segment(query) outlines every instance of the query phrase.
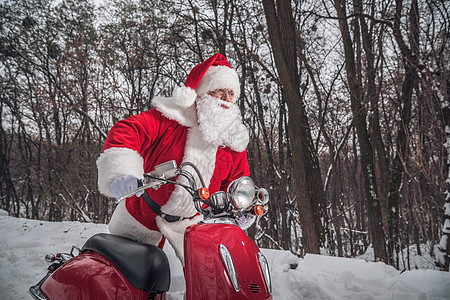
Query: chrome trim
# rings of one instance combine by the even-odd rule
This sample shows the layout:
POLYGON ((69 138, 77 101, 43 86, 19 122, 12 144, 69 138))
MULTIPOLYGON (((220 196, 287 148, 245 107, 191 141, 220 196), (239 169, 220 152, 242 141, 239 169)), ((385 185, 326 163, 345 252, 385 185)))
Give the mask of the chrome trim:
POLYGON ((40 280, 37 284, 29 288, 29 292, 32 297, 36 300, 47 300, 40 290, 40 288, 43 282, 49 277, 51 273, 47 273, 45 277, 40 280))
POLYGON ((268 191, 264 188, 258 188, 256 191, 256 197, 261 205, 264 205, 268 203, 269 199, 269 195, 268 191))
POLYGON ((200 223, 213 224, 224 224, 237 225, 236 221, 232 218, 228 217, 215 217, 217 218, 212 218, 201 221, 200 222, 200 223))
POLYGON ((232 204, 237 210, 242 212, 249 208, 253 204, 256 190, 256 186, 251 178, 247 176, 243 176, 231 182, 227 189, 228 198, 232 204), (238 193, 247 198, 242 204, 237 195, 238 193), (247 184, 252 188, 248 191, 244 190, 241 186, 247 184), (248 181, 245 183, 243 182, 248 181))
POLYGON ((215 207, 217 215, 218 214, 227 211, 229 205, 229 201, 226 193, 222 191, 219 191, 211 195, 211 201, 215 207))
POLYGON ((260 265, 265 281, 268 293, 271 294, 272 294, 272 287, 270 273, 269 266, 267 260, 264 255, 260 252, 258 252, 258 257, 260 265))
POLYGON ((219 251, 221 255, 222 259, 223 262, 229 278, 232 283, 234 288, 236 292, 240 292, 239 285, 237 275, 232 257, 228 249, 222 244, 220 244, 219 247, 219 251))
POLYGON ((32 297, 37 300, 46 300, 46 299, 41 292, 39 286, 32 286, 31 288, 30 286, 29 292, 32 297))
POLYGON ((56 260, 56 256, 52 253, 50 253, 45 256, 45 260, 47 263, 51 263, 55 261, 56 260))

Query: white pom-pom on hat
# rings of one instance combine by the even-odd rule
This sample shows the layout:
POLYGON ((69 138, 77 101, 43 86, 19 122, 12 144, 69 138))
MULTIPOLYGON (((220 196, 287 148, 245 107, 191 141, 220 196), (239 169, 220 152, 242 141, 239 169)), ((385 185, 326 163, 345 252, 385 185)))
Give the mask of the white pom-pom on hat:
POLYGON ((172 95, 174 99, 178 105, 184 108, 190 107, 195 102, 197 95, 196 91, 190 87, 182 86, 183 87, 179 87, 175 88, 172 95))

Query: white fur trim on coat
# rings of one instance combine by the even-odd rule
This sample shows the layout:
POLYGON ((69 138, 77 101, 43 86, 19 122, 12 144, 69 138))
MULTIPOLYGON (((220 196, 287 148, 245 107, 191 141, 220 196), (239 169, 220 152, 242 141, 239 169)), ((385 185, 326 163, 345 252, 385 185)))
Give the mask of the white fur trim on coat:
MULTIPOLYGON (((189 128, 187 137, 184 157, 182 162, 190 162, 195 164, 199 170, 207 187, 208 187, 215 168, 217 146, 209 143, 204 140, 197 126, 189 128)), ((184 232, 187 227, 198 222, 204 218, 201 215, 190 220, 185 220, 178 222, 169 223, 159 217, 156 218, 157 224, 160 230, 175 250, 178 257, 184 266, 184 259, 183 250, 184 232)), ((171 195, 167 203, 161 209, 162 212, 174 215, 186 217, 191 217, 197 212, 193 204, 192 197, 185 189, 177 185, 171 195)), ((190 167, 185 168, 191 172, 198 183, 200 182, 194 170, 190 167)), ((177 180, 184 181, 184 178, 180 176, 177 180)))
MULTIPOLYGON (((182 162, 190 162, 196 165, 200 172, 205 183, 206 187, 208 187, 215 168, 216 159, 216 155, 218 147, 204 140, 202 134, 197 126, 188 129, 187 137, 184 155, 182 162)), ((192 197, 185 189, 177 185, 171 195, 168 201, 161 209, 164 213, 186 217, 191 217, 197 212, 193 204, 192 197)), ((198 184, 201 184, 195 172, 191 167, 187 166, 186 169, 192 173, 198 184)), ((184 177, 179 176, 178 180, 186 183, 184 177)))
POLYGON ((99 191, 103 194, 110 197, 115 197, 110 188, 111 183, 118 178, 127 175, 133 175, 139 178, 143 178, 144 170, 143 165, 144 161, 141 155, 137 152, 128 148, 113 147, 106 150, 100 155, 96 162, 98 170, 98 183, 99 191))
POLYGON ((184 267, 184 233, 187 227, 191 225, 195 224, 203 220, 203 215, 198 215, 192 219, 185 220, 177 222, 170 223, 158 216, 156 219, 156 222, 161 232, 166 238, 174 249, 177 256, 180 260, 184 267))
POLYGON ((211 66, 205 73, 200 82, 195 90, 199 94, 204 94, 218 89, 225 88, 230 89, 234 91, 235 95, 234 99, 238 99, 240 94, 240 85, 239 78, 235 70, 226 66, 211 66))
POLYGON ((136 220, 127 210, 125 205, 125 201, 121 201, 117 206, 109 223, 108 226, 110 233, 126 237, 136 241, 142 242, 158 246, 162 238, 161 232, 151 230, 146 227, 136 220))
POLYGON ((197 114, 195 106, 195 101, 197 96, 196 92, 192 89, 188 87, 178 87, 173 91, 173 96, 168 98, 164 97, 155 97, 152 101, 152 105, 167 118, 176 121, 182 125, 186 127, 191 127, 197 125, 197 114))

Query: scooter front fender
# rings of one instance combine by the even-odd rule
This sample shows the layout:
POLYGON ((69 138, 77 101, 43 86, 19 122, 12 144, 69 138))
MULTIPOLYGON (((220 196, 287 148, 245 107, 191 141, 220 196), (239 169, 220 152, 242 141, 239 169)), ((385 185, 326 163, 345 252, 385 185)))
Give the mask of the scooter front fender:
POLYGON ((207 224, 203 223, 190 226, 186 230, 184 240, 184 250, 185 266, 184 270, 186 282, 186 299, 273 299, 268 290, 260 264, 258 256, 259 249, 256 245, 245 233, 240 227, 234 225, 224 224, 207 224), (236 273, 238 285, 238 290, 234 287, 224 263, 220 249, 221 245, 225 246, 231 255, 236 273))

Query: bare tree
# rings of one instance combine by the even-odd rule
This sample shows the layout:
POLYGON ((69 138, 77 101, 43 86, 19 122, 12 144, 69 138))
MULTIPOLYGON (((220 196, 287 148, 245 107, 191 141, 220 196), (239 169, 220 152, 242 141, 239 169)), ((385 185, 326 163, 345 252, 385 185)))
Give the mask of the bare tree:
POLYGON ((304 106, 299 88, 300 84, 297 65, 296 31, 290 1, 275 1, 263 1, 269 34, 276 64, 289 112, 289 123, 288 128, 293 157, 293 175, 302 229, 302 242, 306 253, 319 253, 319 237, 323 229, 320 221, 323 216, 323 203, 322 184, 319 167, 304 106))
POLYGON ((345 55, 346 70, 350 94, 351 103, 355 126, 357 131, 358 139, 360 150, 362 171, 364 175, 364 183, 367 202, 368 214, 372 235, 372 241, 374 248, 375 258, 387 262, 387 254, 385 246, 385 238, 382 226, 381 204, 379 199, 373 159, 373 150, 369 138, 367 127, 365 110, 362 104, 363 98, 362 87, 357 75, 355 53, 347 20, 346 3, 342 0, 336 0, 334 3, 338 15, 345 55))

